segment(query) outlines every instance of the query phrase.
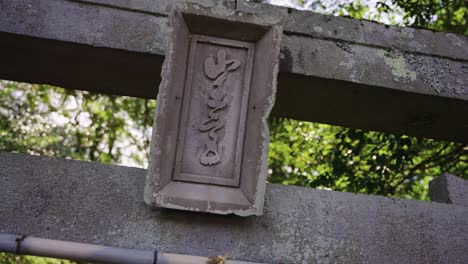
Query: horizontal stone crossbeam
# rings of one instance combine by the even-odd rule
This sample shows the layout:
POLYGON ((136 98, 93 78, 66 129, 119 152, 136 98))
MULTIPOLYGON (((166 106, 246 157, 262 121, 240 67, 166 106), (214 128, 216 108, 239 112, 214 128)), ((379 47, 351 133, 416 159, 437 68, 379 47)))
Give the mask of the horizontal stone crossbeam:
MULTIPOLYGON (((346 126, 463 142, 468 142, 468 37, 459 35, 409 28, 387 26, 371 22, 322 15, 262 4, 239 1, 220 1, 198 0, 199 5, 212 7, 214 12, 230 8, 243 12, 268 13, 282 18, 284 33, 282 45, 277 101, 273 114, 279 116, 346 126)), ((168 32, 167 15, 175 1, 169 0, 158 1, 64 0, 20 0, 16 1, 0 0, 0 78, 21 81, 52 84, 68 88, 89 90, 95 92, 151 98, 156 98, 168 32)))
POLYGON ((78 161, 31 156, 20 154, 0 153, 0 233, 23 233, 39 237, 138 249, 156 249, 165 252, 207 256, 230 254, 234 259, 273 263, 468 263, 466 248, 468 244, 468 207, 453 204, 397 199, 269 184, 267 188, 264 215, 259 217, 224 216, 164 209, 152 209, 144 204, 142 200, 145 170, 141 169, 78 161))

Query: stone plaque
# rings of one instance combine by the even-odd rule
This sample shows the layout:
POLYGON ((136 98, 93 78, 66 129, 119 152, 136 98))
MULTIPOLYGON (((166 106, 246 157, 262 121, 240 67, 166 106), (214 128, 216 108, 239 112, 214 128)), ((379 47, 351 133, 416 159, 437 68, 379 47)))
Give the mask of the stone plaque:
POLYGON ((267 169, 268 130, 266 119, 273 105, 276 88, 276 80, 281 29, 272 19, 221 8, 211 9, 201 7, 197 5, 185 5, 174 9, 171 15, 171 33, 162 74, 162 82, 159 89, 149 165, 144 196, 146 203, 162 207, 224 214, 251 215, 262 215, 267 169))
POLYGON ((248 100, 254 45, 250 43, 200 35, 193 35, 191 39, 188 65, 187 80, 184 93, 185 97, 191 99, 183 101, 181 122, 179 133, 179 143, 177 150, 174 175, 175 180, 223 185, 237 187, 239 186, 240 173, 246 116, 248 100))

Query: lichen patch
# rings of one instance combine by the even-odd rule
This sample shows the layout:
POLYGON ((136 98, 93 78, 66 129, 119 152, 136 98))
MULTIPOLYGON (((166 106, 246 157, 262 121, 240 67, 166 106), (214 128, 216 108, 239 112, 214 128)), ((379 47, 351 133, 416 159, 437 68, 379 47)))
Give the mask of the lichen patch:
POLYGON ((401 54, 397 52, 390 51, 378 50, 377 52, 383 59, 386 64, 391 68, 393 76, 393 80, 396 82, 407 83, 411 81, 415 81, 417 79, 417 75, 415 71, 414 71, 409 68, 405 58, 401 54))

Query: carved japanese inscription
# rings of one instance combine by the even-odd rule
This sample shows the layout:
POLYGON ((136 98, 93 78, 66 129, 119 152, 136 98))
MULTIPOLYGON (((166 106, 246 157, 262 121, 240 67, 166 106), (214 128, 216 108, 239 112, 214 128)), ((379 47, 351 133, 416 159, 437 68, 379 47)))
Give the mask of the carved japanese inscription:
POLYGON ((229 186, 238 186, 244 137, 244 125, 248 100, 249 86, 251 74, 251 63, 255 48, 249 43, 204 36, 193 35, 191 43, 186 83, 184 91, 181 123, 179 133, 180 142, 177 148, 177 157, 174 175, 175 180, 205 183, 229 186))
POLYGON ((208 91, 208 95, 207 104, 209 108, 208 115, 208 119, 202 122, 199 128, 201 132, 208 132, 208 139, 205 143, 205 149, 201 155, 200 162, 204 165, 214 165, 219 163, 221 158, 218 149, 218 140, 221 140, 218 131, 226 125, 221 111, 229 104, 226 100, 227 87, 223 86, 229 72, 236 70, 240 64, 239 60, 226 60, 226 51, 222 49, 217 52, 217 61, 210 56, 205 60, 204 67, 206 76, 213 81, 208 91))
POLYGON ((174 9, 170 16, 171 28, 158 96, 144 196, 146 204, 167 208, 224 214, 236 214, 241 216, 262 215, 267 173, 268 133, 267 118, 274 103, 280 44, 282 31, 275 17, 261 18, 256 14, 232 11, 222 14, 209 8, 184 3, 174 9))

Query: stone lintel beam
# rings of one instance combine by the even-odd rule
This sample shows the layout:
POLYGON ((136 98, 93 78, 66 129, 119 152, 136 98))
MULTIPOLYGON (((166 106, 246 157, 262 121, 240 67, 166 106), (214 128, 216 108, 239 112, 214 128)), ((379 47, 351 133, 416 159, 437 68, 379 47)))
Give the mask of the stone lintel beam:
POLYGON ((145 174, 145 170, 141 169, 95 163, 7 153, 0 154, 0 233, 22 233, 39 237, 139 249, 157 249, 164 252, 208 256, 222 255, 230 253, 233 259, 271 263, 468 263, 466 248, 468 241, 468 207, 440 203, 390 198, 269 184, 267 188, 264 215, 259 217, 224 216, 166 209, 152 209, 142 201, 145 174))
MULTIPOLYGON (((377 23, 323 15, 263 4, 258 4, 241 1, 225 1, 223 7, 218 1, 198 0, 199 5, 212 7, 214 11, 227 6, 242 12, 266 13, 282 17, 284 32, 282 47, 277 102, 273 111, 274 115, 309 121, 315 121, 353 127, 463 142, 468 142, 468 37, 449 33, 381 25, 377 23)), ((167 34, 167 15, 175 1, 165 1, 55 0, 22 0, 14 1, 0 0, 0 78, 21 81, 52 84, 68 88, 89 90, 95 92, 151 98, 156 97, 160 71, 164 56, 167 34)))

